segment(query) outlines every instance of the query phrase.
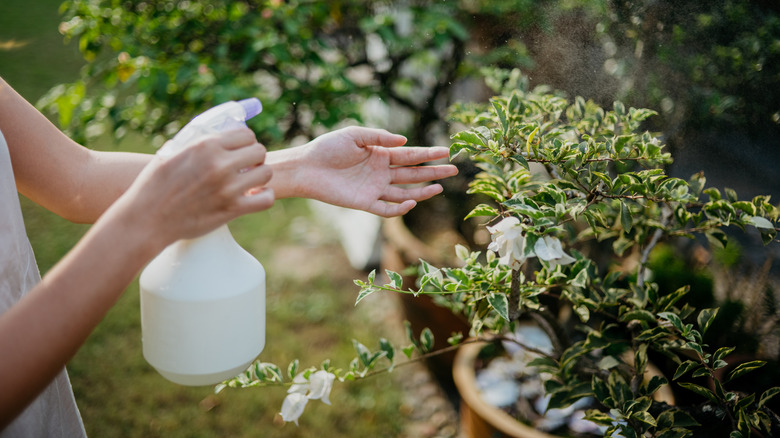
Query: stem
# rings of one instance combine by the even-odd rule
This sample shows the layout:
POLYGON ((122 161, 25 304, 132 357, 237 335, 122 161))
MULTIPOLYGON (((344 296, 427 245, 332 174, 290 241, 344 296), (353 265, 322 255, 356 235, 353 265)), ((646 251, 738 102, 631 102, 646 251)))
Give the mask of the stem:
POLYGON ((513 269, 511 278, 510 291, 508 298, 508 314, 510 322, 518 319, 521 313, 519 304, 520 300, 520 284, 521 282, 520 277, 521 273, 520 269, 513 269))
MULTIPOLYGON (((664 232, 663 228, 657 228, 647 245, 642 251, 637 274, 637 284, 640 288, 644 286, 645 278, 645 267, 649 258, 650 253, 657 244, 662 236, 664 232)), ((664 229, 668 224, 669 220, 672 215, 672 210, 667 205, 663 205, 661 222, 664 229)))
POLYGON ((550 338, 554 349, 558 357, 572 344, 568 336, 559 322, 548 310, 538 310, 540 311, 531 312, 530 315, 535 321, 547 334, 550 338))

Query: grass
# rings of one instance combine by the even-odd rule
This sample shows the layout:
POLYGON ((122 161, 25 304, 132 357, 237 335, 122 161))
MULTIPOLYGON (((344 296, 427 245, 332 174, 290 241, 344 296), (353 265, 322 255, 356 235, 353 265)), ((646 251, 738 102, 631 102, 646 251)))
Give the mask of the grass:
MULTIPOLYGON (((398 436, 402 428, 401 395, 394 378, 381 377, 337 386, 331 396, 332 407, 313 400, 297 426, 281 424, 278 414, 285 394, 285 388, 226 390, 216 395, 211 387, 189 388, 172 384, 160 377, 142 358, 138 282, 132 284, 68 365, 74 392, 90 437, 202 437, 226 436, 301 437, 308 436, 347 437, 361 436, 384 437, 398 436)), ((303 367, 316 366, 329 357, 337 367, 346 367, 355 354, 351 345, 352 337, 372 346, 386 327, 370 305, 353 306, 356 290, 351 279, 366 276, 352 270, 328 230, 322 230, 303 200, 280 200, 272 210, 237 219, 230 227, 239 242, 261 261, 267 268, 267 343, 260 359, 284 366, 297 357, 303 367)), ((65 46, 57 30, 59 0, 39 0, 35 2, 0 2, 0 75, 33 103, 51 86, 74 79, 82 63, 73 44, 65 46)), ((81 238, 89 226, 72 224, 22 198, 27 230, 43 275, 81 238)), ((149 150, 137 136, 135 141, 121 143, 121 150, 149 150)))

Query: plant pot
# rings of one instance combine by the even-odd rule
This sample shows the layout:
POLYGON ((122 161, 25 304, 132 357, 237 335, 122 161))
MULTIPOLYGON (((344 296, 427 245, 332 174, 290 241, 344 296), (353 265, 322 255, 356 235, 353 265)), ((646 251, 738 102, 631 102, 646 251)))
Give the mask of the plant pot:
MULTIPOLYGON (((527 426, 502 410, 485 402, 477 389, 476 380, 476 362, 478 354, 488 342, 474 342, 463 344, 457 351, 453 365, 453 377, 454 383, 460 395, 460 429, 465 438, 501 438, 505 437, 516 438, 556 438, 554 436, 527 426)), ((674 404, 674 397, 669 387, 665 386, 655 393, 654 398, 658 401, 674 404)), ((648 379, 661 373, 656 367, 649 364, 645 375, 648 379)))
POLYGON ((466 438, 500 437, 523 438, 554 438, 554 436, 539 431, 523 424, 507 413, 483 401, 476 385, 476 374, 475 363, 480 350, 485 346, 487 342, 475 342, 462 345, 457 351, 453 366, 453 379, 461 398, 460 407, 460 424, 461 432, 466 438))

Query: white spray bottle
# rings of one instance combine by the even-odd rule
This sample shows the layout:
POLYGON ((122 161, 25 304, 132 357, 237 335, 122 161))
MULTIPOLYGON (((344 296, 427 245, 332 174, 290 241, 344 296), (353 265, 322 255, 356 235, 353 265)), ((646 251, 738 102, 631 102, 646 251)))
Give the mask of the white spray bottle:
MULTIPOLYGON (((177 241, 169 246, 150 262, 140 275, 140 283, 143 353, 146 360, 165 378, 175 383, 192 386, 215 384, 235 376, 245 370, 265 347, 265 270, 257 260, 235 242, 227 226, 223 225, 202 237, 177 241)), ((215 107, 196 117, 178 132, 176 136, 157 152, 163 155, 173 155, 204 136, 245 125, 244 121, 260 112, 262 107, 258 99, 248 99, 237 102, 228 102, 215 107)))

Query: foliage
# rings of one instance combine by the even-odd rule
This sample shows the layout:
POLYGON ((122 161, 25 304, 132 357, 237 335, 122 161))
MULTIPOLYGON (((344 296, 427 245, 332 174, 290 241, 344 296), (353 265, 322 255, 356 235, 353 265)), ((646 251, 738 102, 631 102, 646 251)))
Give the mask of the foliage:
MULTIPOLYGON (((572 102, 544 88, 527 90, 527 81, 516 71, 500 71, 488 77, 500 93, 485 105, 456 105, 452 117, 466 127, 453 136, 452 155, 467 154, 482 170, 470 185, 470 192, 485 200, 469 216, 486 218, 494 239, 486 254, 457 247, 462 266, 437 268, 422 261, 420 287, 411 293, 435 294, 454 311, 464 314, 472 324, 472 335, 491 337, 509 332, 520 319, 533 318, 550 333, 556 351, 533 363, 555 377, 544 385, 551 398, 550 408, 567 406, 586 396, 597 398, 603 409, 590 411, 587 418, 608 427, 608 436, 691 436, 697 426, 717 421, 735 437, 777 432, 777 416, 767 408, 767 402, 780 391, 778 386, 759 393, 747 394, 727 388, 731 381, 765 365, 765 361, 749 361, 720 376, 733 347, 705 344, 703 338, 718 313, 718 308, 699 308, 682 300, 690 289, 662 290, 646 276, 650 252, 661 241, 704 234, 715 248, 726 242, 725 227, 732 226, 761 234, 766 244, 777 241, 777 227, 780 211, 765 195, 740 201, 733 191, 707 188, 702 173, 685 180, 667 176, 663 167, 672 160, 657 137, 641 130, 642 122, 656 113, 647 109, 627 108, 618 101, 609 111, 579 97, 572 102), (700 406, 670 406, 652 399, 654 392, 671 381, 701 397, 700 406), (642 381, 650 356, 667 357, 677 365, 672 375, 642 381), (558 256, 550 256, 549 243, 559 239, 573 258, 558 250, 558 256), (571 309, 574 320, 561 321, 554 310, 571 309), (518 233, 509 234, 505 218, 514 218, 510 223, 518 233), (699 383, 703 376, 713 382, 711 389, 699 383)), ((382 286, 371 277, 361 285, 358 301, 379 290, 402 292, 396 273, 387 272, 391 282, 382 286)))
MULTIPOLYGON (((361 120, 361 108, 370 98, 411 113, 413 141, 424 141, 431 124, 441 121, 442 110, 450 103, 448 93, 456 79, 476 69, 466 64, 469 19, 477 15, 487 20, 500 20, 505 9, 514 7, 517 14, 533 10, 532 3, 507 0, 496 2, 476 1, 463 11, 456 2, 417 3, 358 0, 335 2, 260 0, 231 1, 119 0, 68 0, 63 4, 64 20, 60 28, 67 38, 75 40, 88 63, 78 81, 54 88, 38 104, 58 116, 61 126, 80 139, 92 138, 109 129, 120 137, 130 130, 139 130, 148 136, 155 135, 158 145, 193 115, 224 101, 256 96, 263 101, 267 116, 251 122, 270 144, 304 135, 311 138, 321 130, 351 119, 361 120)), ((518 43, 513 51, 496 56, 513 67, 528 62, 518 43)), ((473 55, 478 64, 490 53, 473 55)))

